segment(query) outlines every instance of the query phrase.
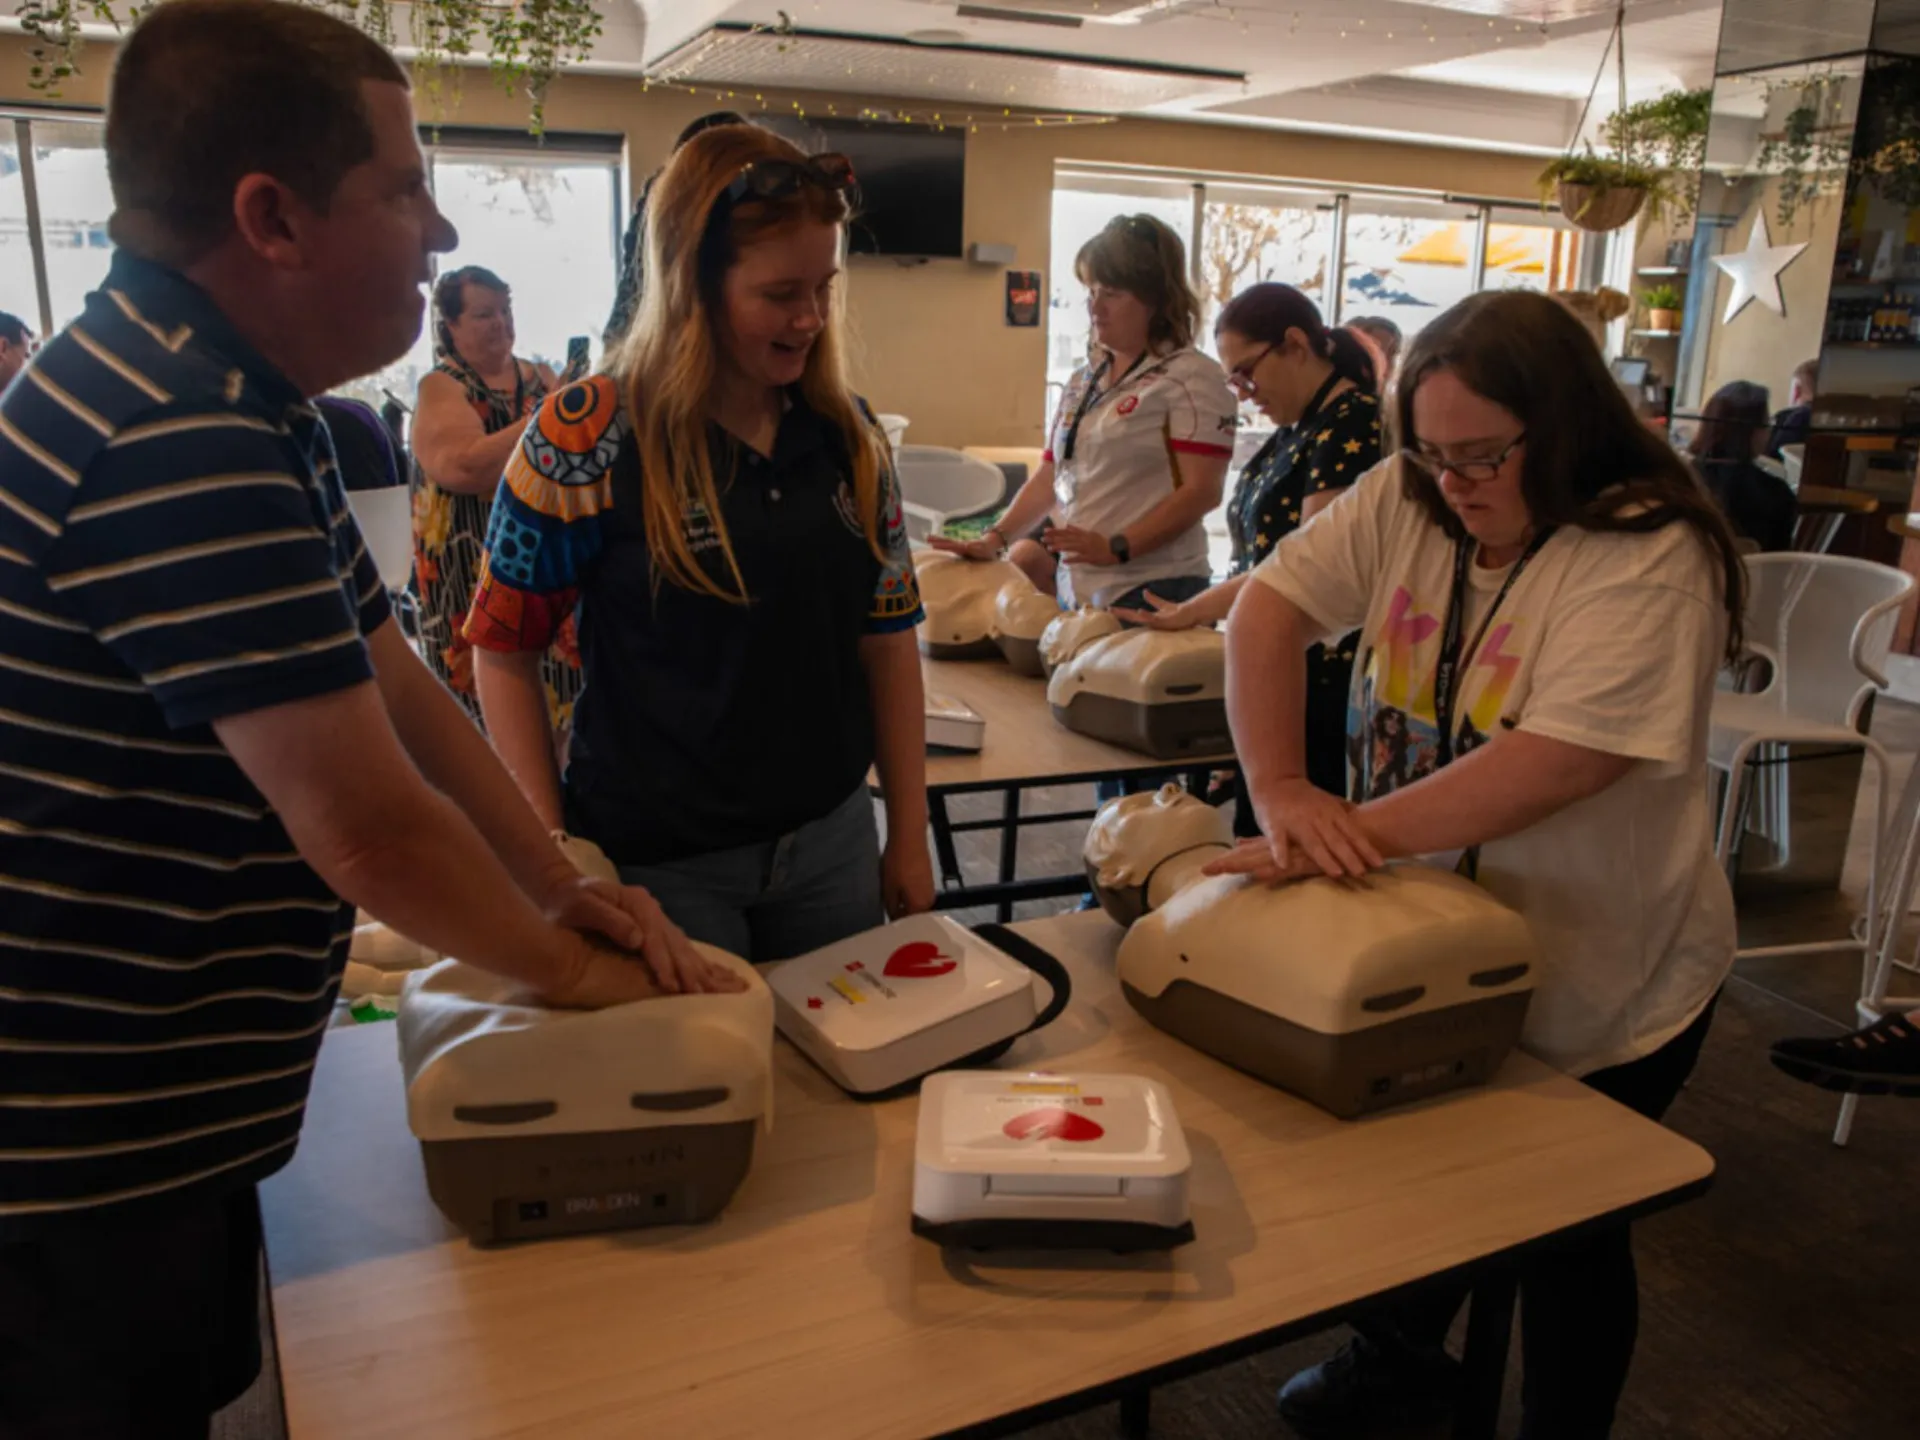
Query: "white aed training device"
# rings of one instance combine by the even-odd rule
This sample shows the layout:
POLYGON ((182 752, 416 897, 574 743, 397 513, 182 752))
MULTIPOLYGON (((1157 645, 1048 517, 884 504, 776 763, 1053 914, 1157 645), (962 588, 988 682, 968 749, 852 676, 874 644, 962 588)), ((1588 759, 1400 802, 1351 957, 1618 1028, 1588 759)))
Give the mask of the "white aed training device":
POLYGON ((1019 579, 1008 581, 996 595, 992 637, 1009 666, 1017 673, 1030 678, 1040 678, 1046 673, 1040 650, 1040 639, 1061 613, 1055 597, 1037 590, 1023 574, 1019 579))
POLYGON ((1074 610, 1058 614, 1043 630, 1039 643, 1039 652, 1044 674, 1049 676, 1082 648, 1100 638, 1122 632, 1122 622, 1109 611, 1083 606, 1074 610))
POLYGON ((1230 850, 1231 837, 1219 812, 1171 786, 1107 803, 1090 830, 1085 856, 1094 891, 1112 918, 1130 927, 1118 951, 1117 970, 1125 998, 1151 1023, 1196 1048, 1345 1118, 1487 1081, 1518 1042, 1538 970, 1538 949, 1522 916, 1452 871, 1410 862, 1392 864, 1357 881, 1316 878, 1275 887, 1201 873, 1206 863, 1230 850))
POLYGON ((971 930, 944 916, 920 915, 863 933, 766 969, 778 1030, 842 1088, 860 1097, 888 1094, 949 1066, 985 1064, 1004 1052, 1018 1036, 1052 1022, 1065 1008, 1072 987, 1060 962, 1001 926, 971 930), (1053 991, 1049 1002, 1041 1005, 1035 974, 1053 991))
POLYGON ((916 628, 921 652, 932 659, 1000 658, 1000 650, 991 637, 996 597, 1001 589, 1015 580, 1029 584, 1023 572, 1006 560, 977 561, 953 554, 929 549, 914 551, 914 565, 925 617, 916 628))
POLYGON ((1168 1089, 1158 1081, 1135 1076, 950 1071, 928 1077, 920 1093, 912 1213, 913 1232, 945 1245, 966 1248, 1091 1248, 1125 1251, 1170 1248, 1193 1239, 1189 1195, 1190 1153, 1168 1089))
POLYGON ((964 702, 949 696, 928 692, 925 698, 926 728, 926 744, 931 747, 972 752, 979 752, 984 745, 985 720, 964 702))
POLYGON ((593 1011, 547 1009, 516 983, 451 959, 408 978, 397 1019, 411 1130, 421 1143, 429 1194, 446 1216, 478 1242, 517 1240, 588 1231, 702 1221, 720 1213, 748 1172, 757 1131, 771 1119, 773 1004, 768 988, 745 961, 701 944, 700 953, 746 980, 743 993, 665 996, 593 1011))
POLYGON ((1211 629, 1166 632, 1137 628, 1099 638, 1083 646, 1051 673, 1047 700, 1056 719, 1069 729, 1157 758, 1178 759, 1231 753, 1232 739, 1226 712, 1225 636, 1211 629))

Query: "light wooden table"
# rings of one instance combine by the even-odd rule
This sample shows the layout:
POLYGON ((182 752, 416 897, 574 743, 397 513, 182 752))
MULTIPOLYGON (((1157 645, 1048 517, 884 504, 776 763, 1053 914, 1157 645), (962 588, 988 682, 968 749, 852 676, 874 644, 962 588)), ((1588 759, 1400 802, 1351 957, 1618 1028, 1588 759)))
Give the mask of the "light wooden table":
POLYGON ((1083 874, 1016 880, 1019 830, 1024 826, 1093 818, 1091 811, 1022 814, 1022 791, 1039 787, 1107 780, 1187 777, 1203 792, 1208 772, 1235 764, 1231 752, 1174 761, 1161 760, 1071 731, 1054 719, 1048 704, 1045 680, 1020 676, 1001 660, 941 661, 922 658, 925 689, 963 701, 986 720, 984 744, 980 753, 931 753, 927 762, 929 808, 936 850, 945 886, 937 903, 942 909, 996 903, 1000 921, 1009 921, 1014 901, 1076 895, 1086 888, 1083 874), (993 884, 966 886, 953 842, 954 833, 996 829, 1000 835, 999 875, 993 884), (999 817, 954 823, 948 816, 946 800, 951 795, 994 791, 1003 797, 999 817))
POLYGON ((1517 1254, 1568 1230, 1669 1205, 1704 1190, 1713 1164, 1701 1149, 1530 1059, 1515 1056, 1493 1086, 1345 1124, 1151 1030, 1121 999, 1111 968, 1119 930, 1091 912, 1017 927, 1068 964, 1076 989, 1063 1019, 1018 1044, 1002 1066, 1140 1073, 1169 1083, 1193 1152, 1194 1242, 1164 1255, 984 1257, 945 1253, 909 1232, 915 1099, 855 1103, 780 1041, 774 1124, 733 1204, 715 1223, 480 1250, 453 1235, 426 1198, 417 1148, 407 1134, 391 1025, 330 1033, 322 1053, 304 1139, 293 1165, 262 1188, 278 1355, 292 1440, 628 1440, 633 1437, 865 1440, 960 1433, 1003 1434, 1118 1395, 1143 1420, 1145 1388, 1328 1326, 1366 1300, 1446 1272, 1470 1272, 1483 1281, 1469 1333, 1478 1383, 1458 1434, 1492 1437, 1517 1254))

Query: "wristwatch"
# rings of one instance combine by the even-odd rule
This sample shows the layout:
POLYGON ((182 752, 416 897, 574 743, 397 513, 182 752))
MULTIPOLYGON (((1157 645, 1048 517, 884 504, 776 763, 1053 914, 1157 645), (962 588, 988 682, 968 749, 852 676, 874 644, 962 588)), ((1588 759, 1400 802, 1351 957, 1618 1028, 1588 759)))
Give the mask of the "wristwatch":
POLYGON ((1124 534, 1116 533, 1108 538, 1109 548, 1117 563, 1124 564, 1129 562, 1131 558, 1130 544, 1124 534))

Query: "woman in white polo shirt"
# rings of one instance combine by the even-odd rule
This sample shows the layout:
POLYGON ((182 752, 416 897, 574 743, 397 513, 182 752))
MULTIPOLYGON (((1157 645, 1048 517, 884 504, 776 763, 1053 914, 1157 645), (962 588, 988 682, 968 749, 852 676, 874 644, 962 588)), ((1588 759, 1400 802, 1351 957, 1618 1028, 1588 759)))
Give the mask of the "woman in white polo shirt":
MULTIPOLYGON (((1358 875, 1390 856, 1448 856, 1526 918, 1541 948, 1541 972, 1523 1033, 1524 1047, 1617 1101, 1658 1120, 1692 1070, 1735 948, 1732 894, 1715 858, 1704 761, 1716 672, 1737 646, 1745 575, 1730 531, 1682 460, 1636 419, 1580 323, 1547 297, 1512 291, 1477 294, 1428 325, 1408 349, 1392 406, 1398 455, 1277 546, 1240 593, 1229 626, 1228 700, 1237 749, 1264 835, 1215 866, 1276 880, 1323 873, 1358 875), (1361 640, 1349 698, 1355 804, 1330 796, 1304 779, 1305 647, 1358 626, 1361 640)), ((1609 1432, 1634 1345, 1638 1298, 1627 1227, 1619 1224, 1521 1262, 1524 1440, 1602 1440, 1609 1432)), ((1424 1424, 1446 1406, 1455 1370, 1441 1348, 1464 1293, 1443 1282, 1358 1321, 1360 1341, 1283 1389, 1280 1410, 1302 1436, 1359 1434, 1378 1423, 1424 1424)))
POLYGON ((1188 281, 1184 244, 1168 226, 1148 215, 1118 216, 1080 249, 1075 272, 1088 289, 1093 334, 1090 359, 1069 382, 1054 419, 1045 458, 992 530, 975 542, 932 541, 936 548, 978 559, 1010 558, 1064 606, 1146 608, 1148 592, 1170 602, 1184 600, 1207 588, 1211 578, 1203 519, 1220 505, 1237 422, 1237 407, 1220 364, 1193 347, 1201 306, 1188 281), (1050 519, 1038 545, 1020 537, 1050 519))

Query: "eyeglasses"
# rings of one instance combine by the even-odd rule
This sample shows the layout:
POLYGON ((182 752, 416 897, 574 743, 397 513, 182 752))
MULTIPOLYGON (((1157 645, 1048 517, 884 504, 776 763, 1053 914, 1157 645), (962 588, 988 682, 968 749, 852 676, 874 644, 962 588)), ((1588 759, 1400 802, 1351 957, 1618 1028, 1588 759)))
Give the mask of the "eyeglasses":
POLYGON ((1255 387, 1253 373, 1260 363, 1277 348, 1274 344, 1268 344, 1257 355, 1228 371, 1226 378, 1229 388, 1237 395, 1244 399, 1250 396, 1255 387))
POLYGON ((828 152, 798 162, 779 159, 748 163, 723 192, 722 200, 730 206, 750 197, 757 200, 773 200, 787 197, 809 184, 825 190, 858 194, 853 163, 844 153, 828 152))
POLYGON ((1400 454, 1410 465, 1436 482, 1448 471, 1463 480, 1479 483, 1494 479, 1508 459, 1525 443, 1526 435, 1522 431, 1495 456, 1453 460, 1412 448, 1403 448, 1400 454))

